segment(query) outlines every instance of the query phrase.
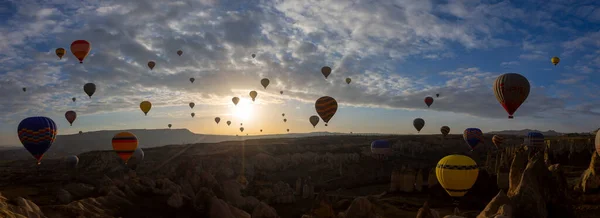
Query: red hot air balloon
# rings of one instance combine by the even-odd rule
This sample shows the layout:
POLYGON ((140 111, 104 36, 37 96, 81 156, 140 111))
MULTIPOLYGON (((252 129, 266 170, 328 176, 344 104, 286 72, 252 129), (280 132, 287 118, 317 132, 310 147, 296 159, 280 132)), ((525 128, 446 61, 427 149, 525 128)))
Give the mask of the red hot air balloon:
POLYGON ((75 120, 77 116, 75 111, 68 111, 65 113, 65 117, 70 124, 72 127, 72 125, 75 120))
POLYGON ((508 73, 499 76, 495 81, 493 85, 494 94, 500 104, 502 105, 509 115, 508 118, 512 120, 513 115, 516 111, 527 98, 529 94, 530 90, 530 84, 528 80, 523 76, 519 74, 513 73, 508 73))
POLYGON ((428 97, 425 98, 424 101, 428 107, 429 108, 432 104, 434 100, 433 98, 428 96, 428 97))
POLYGON ((89 53, 91 50, 91 45, 88 41, 84 40, 76 40, 71 44, 70 49, 72 53, 80 62, 81 63, 83 63, 83 61, 89 53))

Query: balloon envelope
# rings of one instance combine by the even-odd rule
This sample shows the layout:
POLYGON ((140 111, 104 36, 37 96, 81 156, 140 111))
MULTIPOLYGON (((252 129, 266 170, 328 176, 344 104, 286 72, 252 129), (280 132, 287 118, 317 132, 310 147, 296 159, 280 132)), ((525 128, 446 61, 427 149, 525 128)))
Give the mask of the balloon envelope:
POLYGON ((94 83, 86 83, 83 88, 85 93, 91 98, 91 96, 95 93, 96 87, 94 83))
POLYGON ((310 117, 309 118, 309 122, 314 126, 312 127, 316 127, 317 123, 318 124, 320 120, 318 116, 314 115, 310 117))
POLYGON ((555 56, 556 57, 552 57, 551 60, 551 62, 555 65, 556 65, 560 62, 560 58, 559 58, 555 56))
POLYGON ((418 132, 420 132, 420 130, 424 127, 425 123, 425 121, 421 118, 417 118, 413 120, 413 125, 418 132))
POLYGON ((389 141, 385 140, 376 140, 371 143, 371 148, 372 154, 381 155, 389 156, 392 152, 391 144, 389 141))
POLYGON ((234 104, 235 105, 237 105, 240 99, 238 97, 234 97, 233 96, 232 101, 234 104))
POLYGON ((148 65, 148 66, 151 70, 155 67, 156 63, 153 61, 149 61, 147 65, 148 65))
POLYGON ((463 138, 467 144, 472 148, 470 149, 474 149, 478 144, 483 142, 483 134, 481 130, 477 128, 468 128, 464 130, 463 134, 463 138))
POLYGON ((338 106, 337 101, 333 98, 328 96, 324 96, 320 98, 315 102, 315 107, 316 111, 324 122, 327 123, 329 122, 336 112, 338 108, 338 106))
POLYGON ((50 148, 54 141, 56 137, 57 131, 57 127, 54 121, 47 117, 43 117, 29 117, 22 120, 19 124, 17 130, 18 135, 19 139, 28 152, 36 159, 38 164, 39 164, 45 152, 50 148))
POLYGON ((191 102, 189 103, 189 107, 193 109, 195 105, 195 103, 191 102))
POLYGON ((462 197, 470 190, 477 180, 478 174, 478 167, 475 161, 468 156, 460 155, 450 155, 441 159, 436 166, 436 176, 440 184, 447 192, 452 197, 462 197))
POLYGON ((196 78, 191 78, 188 80, 192 83, 194 83, 195 79, 196 78))
POLYGON ((70 124, 72 127, 72 125, 75 120, 77 116, 75 111, 68 111, 65 113, 65 117, 70 124))
POLYGON ((221 120, 220 117, 217 117, 214 119, 217 124, 219 124, 220 120, 221 120))
POLYGON ((150 111, 152 106, 151 102, 147 101, 144 101, 140 103, 140 108, 144 113, 146 116, 149 111, 150 111))
POLYGON ((55 51, 56 55, 60 58, 58 59, 62 59, 62 57, 63 57, 65 53, 65 49, 63 48, 57 48, 55 51))
POLYGON ((323 66, 325 67, 322 67, 321 71, 322 73, 325 77, 327 80, 327 78, 331 73, 332 69, 329 67, 327 66, 323 66))
POLYGON ((70 47, 72 54, 81 62, 79 63, 83 63, 83 61, 89 53, 91 50, 91 45, 88 41, 84 40, 77 40, 73 42, 72 43, 70 47))
POLYGON ((128 161, 127 164, 129 167, 135 170, 140 163, 143 162, 145 155, 143 150, 139 147, 137 148, 136 148, 133 154, 128 161))
POLYGON ((431 106, 434 100, 433 98, 428 96, 428 97, 425 98, 424 101, 429 108, 430 106, 430 104, 431 106))
POLYGON ((117 133, 112 139, 112 145, 114 150, 121 159, 126 163, 127 163, 129 159, 133 154, 137 148, 138 146, 138 141, 137 137, 133 134, 129 132, 120 132, 122 133, 117 133))
POLYGON ((503 136, 495 135, 492 137, 492 141, 494 145, 499 149, 502 144, 504 140, 503 136))
POLYGON ((178 56, 181 56, 183 53, 183 51, 179 50, 177 52, 178 56))
POLYGON ((447 136, 449 134, 450 130, 451 129, 447 126, 443 126, 440 128, 440 132, 444 135, 442 136, 447 136))
POLYGON ((530 90, 530 84, 528 80, 523 76, 519 74, 513 73, 509 73, 498 76, 493 85, 494 94, 500 104, 502 105, 509 115, 508 118, 512 120, 513 115, 516 111, 527 98, 529 94, 530 90))
POLYGON ((71 155, 66 158, 66 161, 67 167, 73 169, 77 167, 79 160, 79 158, 75 155, 71 155))
POLYGON ((540 148, 544 148, 545 144, 544 140, 544 136, 542 133, 538 132, 529 132, 525 141, 527 146, 531 147, 540 148))
POLYGON ((270 80, 266 78, 263 78, 261 81, 261 85, 266 89, 270 82, 270 80))
POLYGON ((255 97, 256 98, 258 93, 255 91, 251 91, 249 94, 252 99, 252 101, 255 101, 255 97))

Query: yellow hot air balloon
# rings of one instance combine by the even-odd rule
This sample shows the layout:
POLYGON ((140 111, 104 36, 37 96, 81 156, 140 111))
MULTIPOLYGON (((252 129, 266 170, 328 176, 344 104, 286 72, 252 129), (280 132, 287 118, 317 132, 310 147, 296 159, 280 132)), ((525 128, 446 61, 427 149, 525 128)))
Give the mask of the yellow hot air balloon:
POLYGON ((63 48, 57 48, 55 51, 56 55, 60 58, 58 59, 62 59, 62 57, 63 57, 65 53, 65 49, 63 48))
POLYGON ((478 176, 478 167, 475 161, 468 156, 460 155, 448 155, 439 161, 436 167, 436 177, 441 185, 451 197, 463 197, 475 183, 478 176))
POLYGON ((140 108, 144 113, 146 116, 147 114, 150 110, 152 106, 151 102, 148 101, 144 101, 140 103, 140 108))
POLYGON ((552 64, 556 65, 555 66, 560 62, 560 58, 559 58, 555 56, 556 57, 552 57, 551 60, 552 64))
POLYGON ((255 91, 251 91, 249 94, 252 99, 253 103, 254 102, 256 97, 257 97, 258 93, 255 91))

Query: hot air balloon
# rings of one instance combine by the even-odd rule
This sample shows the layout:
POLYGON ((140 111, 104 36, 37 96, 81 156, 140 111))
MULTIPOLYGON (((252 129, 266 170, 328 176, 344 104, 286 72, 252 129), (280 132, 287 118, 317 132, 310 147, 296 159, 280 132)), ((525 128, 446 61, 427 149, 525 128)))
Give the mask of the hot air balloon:
POLYGON ((63 48, 58 48, 55 50, 55 54, 59 57, 59 60, 61 60, 65 53, 65 49, 63 48))
POLYGON ((388 140, 376 140, 371 143, 371 151, 373 156, 378 159, 384 159, 388 156, 392 154, 392 150, 391 145, 388 140))
POLYGON ((530 90, 530 85, 528 80, 523 76, 519 74, 513 73, 508 73, 499 76, 495 81, 493 87, 495 96, 499 102, 505 109, 509 114, 508 118, 512 119, 515 112, 520 106, 527 98, 529 94, 530 90))
POLYGON ((425 123, 425 121, 421 118, 417 118, 413 120, 413 125, 418 132, 420 132, 420 130, 424 127, 425 123))
POLYGON ((128 159, 127 166, 128 166, 133 170, 135 170, 140 163, 143 162, 145 155, 143 150, 139 147, 137 148, 136 148, 133 154, 129 160, 128 159))
POLYGON ((195 113, 192 112, 191 115, 191 117, 195 117, 195 113))
POLYGON ((436 94, 436 97, 439 97, 440 94, 436 94))
POLYGON ((234 97, 233 96, 232 101, 234 104, 235 105, 237 105, 240 99, 238 97, 234 97))
POLYGON ((144 113, 147 117, 147 114, 150 110, 152 106, 151 102, 147 101, 144 101, 140 103, 140 108, 144 113))
POLYGON ((478 167, 475 161, 468 156, 460 155, 448 155, 439 161, 436 167, 436 176, 440 184, 452 198, 457 198, 464 196, 473 186, 478 176, 478 167))
POLYGON ((313 126, 315 128, 317 124, 318 124, 320 120, 318 116, 314 115, 310 117, 309 116, 309 121, 313 126))
POLYGON ((95 92, 96 88, 96 87, 94 83, 86 83, 83 88, 85 93, 89 96, 90 99, 91 97, 95 92))
POLYGON ((67 167, 71 169, 75 169, 77 167, 79 160, 79 158, 75 155, 71 155, 65 158, 67 167))
POLYGON ((74 98, 73 96, 72 101, 75 102, 76 100, 75 96, 74 98))
POLYGON ((189 107, 193 109, 195 105, 195 103, 191 102, 189 103, 189 107))
POLYGON ((88 42, 84 40, 76 40, 71 44, 70 49, 72 53, 80 62, 81 63, 83 63, 83 61, 89 53, 91 50, 91 44, 88 42))
POLYGON ((253 59, 254 58, 256 57, 256 54, 253 54, 251 55, 253 59))
POLYGON ((24 86, 22 89, 23 92, 26 92, 26 88, 24 86))
POLYGON ((228 121, 226 122, 229 127, 231 123, 231 122, 232 121, 228 121))
POLYGON ((219 124, 220 120, 221 120, 220 117, 215 117, 214 119, 217 124, 219 124))
POLYGON ((195 79, 196 78, 191 78, 188 80, 192 83, 194 83, 195 79))
POLYGON ((551 63, 555 65, 555 66, 560 62, 560 58, 559 58, 555 56, 556 57, 552 57, 551 59, 551 63))
POLYGON ((595 141, 595 146, 597 154, 598 155, 600 155, 600 130, 596 132, 595 141))
POLYGON ((243 126, 243 123, 240 123, 240 126, 243 126))
POLYGON ((433 98, 428 96, 428 97, 425 98, 424 101, 428 107, 429 108, 431 104, 432 104, 434 100, 433 98))
POLYGON ((337 110, 338 106, 337 102, 334 98, 327 96, 323 96, 316 101, 315 106, 316 111, 323 121, 327 124, 332 117, 333 117, 337 110))
POLYGON ((283 119, 284 122, 287 122, 287 119, 283 119))
POLYGON ((68 111, 65 113, 65 117, 70 124, 72 127, 72 125, 75 120, 77 116, 75 111, 68 111))
POLYGON ((260 132, 263 132, 262 128, 261 130, 260 128, 260 132))
POLYGON ((346 78, 346 83, 349 84, 350 84, 351 80, 351 78, 346 78))
POLYGON ((82 134, 84 132, 80 131, 79 130, 79 134, 82 134))
POLYGON ((244 130, 244 128, 242 127, 240 127, 240 131, 243 132, 244 130))
POLYGON ((283 91, 280 91, 280 94, 283 94, 283 91))
POLYGON ((539 150, 539 149, 543 149, 545 145, 544 140, 544 136, 542 133, 538 132, 529 132, 525 141, 525 143, 529 148, 533 148, 539 150))
POLYGON ((126 164, 137 148, 138 146, 138 141, 137 137, 133 134, 129 132, 120 132, 115 135, 112 139, 112 143, 113 149, 117 154, 125 163, 126 164))
POLYGON ((39 165, 44 154, 52 145, 56 137, 57 131, 57 127, 54 121, 47 117, 43 117, 29 117, 24 119, 19 123, 17 131, 19 139, 28 152, 37 160, 37 164, 39 165))
POLYGON ((178 56, 180 56, 184 53, 183 52, 182 50, 178 50, 177 52, 178 56))
POLYGON ((285 113, 282 113, 283 118, 285 115, 285 113))
POLYGON ((168 124, 169 129, 171 129, 172 125, 173 124, 168 124))
POLYGON ((501 146, 504 140, 503 136, 495 135, 492 137, 492 141, 495 146, 499 149, 501 146))
POLYGON ((441 132, 444 137, 445 137, 449 134, 450 130, 451 129, 447 126, 442 126, 440 129, 441 132))
POLYGON ((263 78, 261 81, 261 85, 266 89, 270 82, 270 80, 266 78, 263 78))
POLYGON ((463 134, 463 138, 470 147, 472 151, 479 143, 483 143, 483 134, 481 130, 477 128, 468 128, 464 130, 463 134))
POLYGON ((256 97, 257 97, 258 93, 255 91, 251 91, 249 94, 252 99, 253 103, 254 102, 256 97))
POLYGON ((153 71, 154 66, 155 68, 156 63, 153 61, 149 61, 148 64, 147 64, 151 71, 152 69, 153 71))
POLYGON ((287 133, 288 132, 291 130, 287 129, 287 133))
POLYGON ((322 73, 325 77, 327 80, 327 78, 331 73, 332 69, 329 67, 327 66, 323 66, 325 67, 322 67, 321 71, 322 73))

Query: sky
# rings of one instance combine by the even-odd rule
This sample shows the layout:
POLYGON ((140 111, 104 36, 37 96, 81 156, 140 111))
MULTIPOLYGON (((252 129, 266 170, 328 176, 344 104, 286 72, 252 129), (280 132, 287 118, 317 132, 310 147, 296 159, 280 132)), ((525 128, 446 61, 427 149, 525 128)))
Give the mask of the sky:
POLYGON ((438 134, 441 126, 447 125, 455 135, 470 127, 480 128, 484 132, 525 128, 566 132, 590 132, 598 127, 600 99, 598 94, 600 78, 600 3, 593 0, 496 1, 362 0, 188 0, 184 1, 156 0, 104 1, 54 0, 10 0, 0 2, 0 145, 19 144, 16 129, 22 119, 32 116, 48 116, 57 123, 60 135, 109 129, 146 129, 167 128, 168 124, 202 134, 238 134, 241 122, 246 133, 254 135, 309 132, 313 131, 417 134, 411 122, 418 117, 425 119, 425 126, 420 134, 438 134), (526 76, 532 86, 529 96, 511 121, 491 90, 494 79, 503 73, 518 73, 526 76), (320 96, 331 96, 337 100, 339 108, 327 127, 321 122, 314 128, 307 119, 316 113, 314 103, 320 96), (70 43, 80 39, 89 41, 93 48, 82 64, 69 52, 70 43), (93 82, 98 88, 90 99, 83 91, 83 84, 93 82), (152 102, 152 110, 145 116, 138 106, 144 99, 152 102), (77 118, 71 127, 63 114, 69 110, 77 111, 77 118), (325 65, 334 69, 327 79, 319 71, 325 65), (67 50, 61 61, 54 53, 60 46, 67 50), (435 103, 428 109, 423 100, 432 95, 435 103), (260 83, 261 78, 270 78, 270 84, 265 90, 260 83), (556 67, 549 61, 552 56, 560 57, 561 61, 556 67), (253 103, 248 93, 253 90, 259 93, 253 103), (231 98, 241 97, 240 103, 234 107, 231 98), (157 63, 152 71, 146 64, 151 60, 157 63), (347 76, 353 80, 349 85, 344 82, 347 76), (214 123, 215 117, 221 117, 221 124, 214 123), (233 121, 229 128, 224 124, 227 120, 233 121), (188 106, 189 102, 196 103, 193 109, 188 106), (282 112, 288 121, 283 123, 282 112))

